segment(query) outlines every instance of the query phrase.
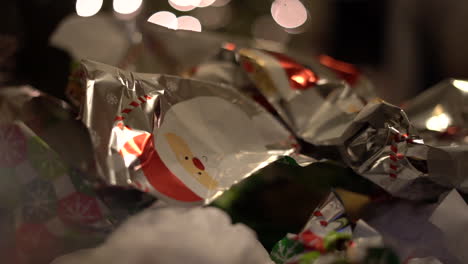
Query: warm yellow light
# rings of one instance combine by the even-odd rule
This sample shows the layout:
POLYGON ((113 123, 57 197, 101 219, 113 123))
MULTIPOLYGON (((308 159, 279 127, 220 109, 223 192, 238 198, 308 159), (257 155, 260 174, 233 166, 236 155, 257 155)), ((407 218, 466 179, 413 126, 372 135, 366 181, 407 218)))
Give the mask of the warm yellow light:
POLYGON ((457 80, 453 80, 455 81, 452 81, 452 83, 455 87, 464 92, 468 92, 468 81, 457 80))
POLYGON ((441 114, 430 117, 426 122, 426 128, 430 130, 437 131, 445 131, 449 125, 450 125, 452 120, 451 119, 447 114, 443 113, 441 113, 441 114))

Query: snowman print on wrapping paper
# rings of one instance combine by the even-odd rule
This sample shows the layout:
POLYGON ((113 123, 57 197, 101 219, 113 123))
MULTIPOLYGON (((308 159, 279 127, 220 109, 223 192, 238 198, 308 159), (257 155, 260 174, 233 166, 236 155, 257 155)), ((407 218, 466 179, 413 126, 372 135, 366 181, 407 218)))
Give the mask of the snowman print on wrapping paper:
POLYGON ((210 197, 220 189, 224 188, 241 179, 266 158, 264 141, 251 118, 239 107, 221 98, 209 96, 200 96, 173 105, 165 115, 161 125, 155 132, 155 148, 161 159, 171 172, 175 175, 196 194, 204 198, 210 197))

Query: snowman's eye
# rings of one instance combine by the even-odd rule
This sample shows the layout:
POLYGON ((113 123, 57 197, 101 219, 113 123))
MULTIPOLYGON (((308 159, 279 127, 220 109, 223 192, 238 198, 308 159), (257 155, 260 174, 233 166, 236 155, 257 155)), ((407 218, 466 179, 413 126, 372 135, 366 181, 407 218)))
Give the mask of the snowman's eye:
POLYGON ((185 160, 188 160, 188 156, 185 156, 185 160))
POLYGON ((201 175, 203 173, 199 172, 198 171, 198 175, 201 175))

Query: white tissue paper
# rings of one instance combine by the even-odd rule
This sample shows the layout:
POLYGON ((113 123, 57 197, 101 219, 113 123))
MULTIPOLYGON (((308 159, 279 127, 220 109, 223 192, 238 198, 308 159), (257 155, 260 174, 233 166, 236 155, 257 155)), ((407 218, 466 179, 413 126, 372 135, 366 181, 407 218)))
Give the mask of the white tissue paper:
POLYGON ((247 264, 268 264, 272 263, 267 252, 258 241, 254 232, 243 224, 232 224, 228 215, 222 211, 213 207, 199 208, 184 208, 164 207, 148 209, 131 218, 115 231, 104 244, 94 249, 83 250, 57 258, 52 264, 100 264, 104 263, 123 264, 167 264, 180 263, 203 264, 236 264, 240 263, 247 264))

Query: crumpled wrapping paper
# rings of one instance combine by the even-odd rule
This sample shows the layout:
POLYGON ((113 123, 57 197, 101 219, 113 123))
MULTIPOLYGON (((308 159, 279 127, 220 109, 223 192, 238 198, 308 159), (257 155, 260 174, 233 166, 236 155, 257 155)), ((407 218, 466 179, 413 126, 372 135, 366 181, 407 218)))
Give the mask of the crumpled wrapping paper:
MULTIPOLYGON (((386 103, 376 103, 373 87, 359 71, 356 67, 324 55, 315 60, 308 59, 304 64, 286 55, 269 51, 239 47, 232 43, 226 43, 214 57, 194 68, 192 75, 195 78, 233 86, 243 93, 252 98, 282 121, 299 139, 300 143, 291 157, 303 166, 324 158, 341 161, 351 167, 358 173, 394 195, 413 200, 432 199, 451 188, 457 188, 465 192, 467 183, 463 172, 465 165, 464 158, 467 153, 464 147, 446 147, 424 143, 420 134, 425 135, 418 126, 421 118, 430 118, 426 116, 416 118, 417 124, 415 129, 410 120, 401 109, 386 103)), ((439 93, 449 89, 454 96, 464 92, 459 89, 465 83, 459 80, 453 80, 449 83, 458 85, 436 87, 439 93)), ((421 105, 427 108, 428 96, 424 94, 411 105, 416 109, 421 105)), ((456 115, 460 123, 462 119, 461 107, 451 107, 451 113, 458 111, 456 115)), ((430 105, 437 99, 432 91, 430 105)), ((443 101, 447 103, 448 94, 443 101)))
POLYGON ((411 125, 405 113, 399 108, 386 103, 368 104, 347 127, 342 137, 341 155, 346 163, 359 174, 375 183, 393 195, 413 200, 426 199, 436 197, 446 189, 438 185, 429 179, 427 164, 431 161, 427 159, 428 148, 419 137, 416 131, 411 125))
MULTIPOLYGON (((439 201, 431 203, 400 200, 396 200, 373 204, 363 218, 378 231, 383 236, 385 243, 393 248, 397 252, 401 259, 421 259, 419 263, 426 263, 422 261, 428 256, 433 256, 443 263, 466 263, 467 259, 465 250, 468 243, 461 234, 462 234, 466 224, 466 217, 467 207, 466 203, 456 190, 452 190, 441 195, 439 201)), ((427 263, 432 263, 431 261, 436 261, 428 258, 427 263)))
POLYGON ((113 217, 109 209, 98 196, 91 182, 89 182, 82 170, 92 171, 92 155, 86 155, 86 144, 90 143, 84 128, 80 127, 73 114, 64 102, 57 100, 29 87, 13 87, 0 89, 0 147, 2 151, 0 158, 0 234, 2 238, 0 244, 0 255, 2 260, 9 263, 49 263, 52 259, 61 254, 99 243, 114 227, 113 217))
POLYGON ((374 229, 361 220, 358 221, 353 232, 343 204, 339 199, 337 195, 332 192, 325 200, 312 214, 302 231, 298 234, 289 234, 275 245, 271 253, 272 259, 278 264, 293 264, 297 263, 306 264, 333 263, 379 263, 398 264, 398 257, 390 250, 384 247, 383 239, 374 229))
POLYGON ((393 195, 399 197, 412 200, 434 199, 449 189, 455 188, 467 193, 467 178, 464 173, 466 164, 465 160, 468 153, 466 146, 432 146, 425 143, 406 115, 404 111, 397 107, 386 103, 368 104, 347 127, 342 137, 342 146, 340 151, 344 161, 359 174, 375 183, 393 195))
MULTIPOLYGON (((276 52, 250 48, 239 47, 232 43, 226 43, 216 56, 197 66, 194 70, 193 77, 199 79, 220 83, 228 84, 235 87, 255 100, 271 112, 278 115, 297 137, 311 144, 327 146, 336 144, 345 126, 367 102, 376 99, 369 82, 357 84, 357 80, 362 80, 356 69, 347 64, 343 68, 343 63, 322 55, 321 60, 312 58, 299 61, 287 55, 276 52)), ((313 155, 317 153, 307 153, 313 155)))
POLYGON ((97 62, 83 61, 86 96, 82 107, 81 120, 89 130, 92 140, 99 174, 106 183, 111 185, 136 188, 171 203, 180 204, 197 204, 210 202, 233 184, 243 179, 281 157, 292 153, 296 145, 294 137, 270 114, 259 106, 230 87, 171 76, 130 73, 97 62))
POLYGON ((406 103, 404 108, 413 124, 420 132, 427 143, 436 146, 461 145, 467 144, 465 138, 468 134, 468 108, 466 107, 468 98, 468 81, 457 79, 447 79, 430 88, 406 103))

